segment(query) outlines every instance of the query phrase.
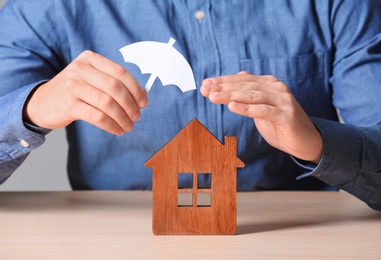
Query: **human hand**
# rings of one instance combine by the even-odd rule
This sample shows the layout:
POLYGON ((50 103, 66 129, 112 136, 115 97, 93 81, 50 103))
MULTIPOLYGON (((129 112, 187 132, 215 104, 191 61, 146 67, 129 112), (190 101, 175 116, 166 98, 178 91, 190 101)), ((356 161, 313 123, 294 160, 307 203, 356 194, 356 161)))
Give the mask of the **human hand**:
POLYGON ((140 119, 140 109, 144 108, 148 102, 147 96, 144 91, 130 73, 121 66, 106 58, 100 55, 90 51, 84 51, 71 63, 51 80, 40 86, 32 93, 24 107, 23 116, 25 121, 33 124, 37 126, 49 129, 55 129, 64 127, 76 120, 83 120, 113 134, 120 135, 133 129, 133 121, 140 119))
POLYGON ((245 116, 253 118, 256 126, 259 132, 268 143, 274 147, 303 160, 310 161, 316 164, 320 161, 322 153, 323 144, 321 135, 292 94, 286 85, 272 76, 258 76, 252 75, 246 72, 241 72, 234 75, 205 79, 202 84, 201 91, 202 95, 209 98, 212 103, 227 105, 230 111, 245 116))

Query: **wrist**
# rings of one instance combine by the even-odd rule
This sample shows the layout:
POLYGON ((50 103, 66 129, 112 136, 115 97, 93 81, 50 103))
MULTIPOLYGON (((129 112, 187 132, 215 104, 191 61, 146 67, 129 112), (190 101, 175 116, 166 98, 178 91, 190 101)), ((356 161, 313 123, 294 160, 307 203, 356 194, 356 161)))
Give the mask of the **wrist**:
POLYGON ((32 89, 32 90, 25 101, 22 112, 22 119, 24 123, 32 126, 39 127, 41 127, 33 121, 31 114, 32 114, 33 106, 31 101, 34 95, 38 89, 41 85, 41 84, 32 89))

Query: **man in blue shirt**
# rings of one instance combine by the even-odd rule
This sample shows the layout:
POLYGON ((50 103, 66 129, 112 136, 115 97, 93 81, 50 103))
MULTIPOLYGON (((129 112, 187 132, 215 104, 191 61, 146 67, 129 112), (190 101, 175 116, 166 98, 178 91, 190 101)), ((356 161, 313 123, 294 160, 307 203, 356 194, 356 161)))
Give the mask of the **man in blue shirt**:
POLYGON ((364 201, 372 208, 381 209, 381 7, 380 0, 318 1, 281 0, 197 1, 178 0, 156 1, 141 0, 121 1, 72 1, 16 0, 8 2, 0 14, 0 122, 0 180, 5 181, 31 151, 43 143, 45 135, 52 129, 66 127, 69 146, 68 174, 73 189, 151 189, 151 171, 144 167, 144 162, 171 139, 193 118, 198 118, 221 142, 224 136, 233 135, 238 137, 238 155, 247 165, 238 171, 238 190, 327 190, 344 189, 364 201), (183 93, 175 86, 163 86, 157 79, 147 96, 141 87, 148 79, 135 65, 124 62, 119 49, 129 44, 141 41, 167 42, 170 37, 176 39, 175 48, 183 54, 193 69, 198 90, 183 93), (339 123, 338 111, 345 123, 339 123))

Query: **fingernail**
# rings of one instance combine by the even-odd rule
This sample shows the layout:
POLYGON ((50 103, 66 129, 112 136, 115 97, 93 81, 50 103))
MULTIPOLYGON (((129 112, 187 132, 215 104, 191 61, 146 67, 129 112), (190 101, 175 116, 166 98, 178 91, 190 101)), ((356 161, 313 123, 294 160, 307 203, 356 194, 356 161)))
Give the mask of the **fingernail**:
POLYGON ((132 115, 132 120, 134 121, 138 121, 140 118, 140 114, 141 116, 140 111, 138 111, 136 112, 132 115))
POLYGON ((204 79, 202 83, 202 85, 212 85, 213 84, 213 80, 209 78, 205 79, 204 79))
POLYGON ((144 99, 140 99, 138 102, 138 104, 139 108, 143 108, 147 106, 148 102, 146 98, 142 98, 144 99))
POLYGON ((132 121, 131 123, 124 127, 126 128, 122 129, 126 132, 130 132, 134 127, 134 125, 132 121))
POLYGON ((202 85, 202 87, 205 91, 210 92, 212 89, 212 85, 208 84, 204 85, 202 85))

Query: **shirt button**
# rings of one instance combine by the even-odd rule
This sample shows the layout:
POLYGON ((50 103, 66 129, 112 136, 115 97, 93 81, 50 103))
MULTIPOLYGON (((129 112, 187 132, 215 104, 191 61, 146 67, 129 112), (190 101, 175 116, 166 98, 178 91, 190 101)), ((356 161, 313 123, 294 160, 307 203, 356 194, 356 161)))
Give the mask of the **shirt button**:
POLYGON ((28 144, 25 140, 22 139, 19 139, 20 141, 20 145, 23 147, 27 148, 29 146, 29 142, 28 144))
POLYGON ((205 13, 202 11, 200 10, 196 12, 195 15, 196 19, 200 21, 204 19, 205 17, 205 13))

